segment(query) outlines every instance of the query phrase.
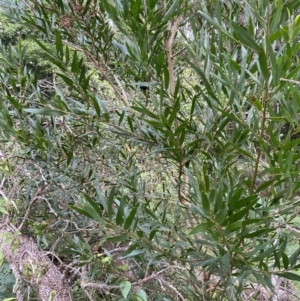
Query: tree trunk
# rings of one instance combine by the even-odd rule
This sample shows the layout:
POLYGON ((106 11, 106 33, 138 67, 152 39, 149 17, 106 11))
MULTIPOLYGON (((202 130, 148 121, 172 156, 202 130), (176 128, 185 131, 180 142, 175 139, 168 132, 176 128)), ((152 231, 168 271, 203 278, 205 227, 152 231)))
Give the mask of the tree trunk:
MULTIPOLYGON (((50 260, 47 256, 46 252, 38 250, 36 243, 29 237, 17 232, 13 227, 4 224, 0 224, 0 251, 3 252, 5 259, 10 265, 16 279, 19 280, 21 279, 25 281, 32 287, 37 288, 39 300, 48 301, 48 300, 55 301, 71 301, 69 286, 64 276, 54 264, 50 260)), ((17 291, 17 301, 23 301, 23 296, 17 291)))

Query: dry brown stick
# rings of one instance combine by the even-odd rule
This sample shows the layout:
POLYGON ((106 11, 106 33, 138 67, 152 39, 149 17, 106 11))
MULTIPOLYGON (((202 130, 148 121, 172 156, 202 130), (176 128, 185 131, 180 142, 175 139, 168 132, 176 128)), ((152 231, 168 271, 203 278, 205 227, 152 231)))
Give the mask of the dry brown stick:
POLYGON ((280 78, 280 81, 285 82, 287 82, 298 85, 300 86, 300 81, 298 81, 290 79, 280 78))
POLYGON ((165 47, 167 55, 167 61, 169 74, 169 78, 170 90, 171 95, 173 95, 175 91, 175 82, 174 71, 173 58, 172 49, 175 37, 176 34, 179 26, 180 25, 181 17, 177 17, 173 23, 171 27, 169 36, 166 41, 165 43, 165 47))

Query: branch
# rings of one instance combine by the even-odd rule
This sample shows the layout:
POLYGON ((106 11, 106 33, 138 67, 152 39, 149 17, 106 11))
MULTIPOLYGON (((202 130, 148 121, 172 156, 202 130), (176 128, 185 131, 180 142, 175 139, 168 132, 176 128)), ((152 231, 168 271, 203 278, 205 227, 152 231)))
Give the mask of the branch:
POLYGON ((26 211, 22 221, 17 230, 20 231, 24 225, 29 215, 30 211, 32 207, 39 198, 41 198, 40 196, 44 194, 48 187, 47 186, 43 186, 45 187, 40 188, 37 192, 35 197, 33 198, 29 204, 29 205, 26 211))
POLYGON ((285 82, 287 82, 298 85, 300 86, 300 81, 292 80, 290 79, 280 78, 280 81, 285 82))
MULTIPOLYGON (((95 289, 97 289, 106 293, 107 294, 112 294, 108 291, 113 290, 118 290, 120 289, 119 285, 110 285, 99 283, 91 283, 86 282, 86 278, 85 273, 86 267, 84 267, 82 271, 81 278, 81 288, 84 290, 89 287, 95 289)), ((171 269, 173 269, 186 270, 186 269, 179 266, 170 266, 156 273, 154 273, 147 277, 131 283, 133 284, 131 285, 137 285, 137 286, 147 282, 153 279, 156 280, 160 279, 160 281, 164 282, 169 287, 173 290, 174 290, 181 296, 182 300, 185 300, 175 288, 169 283, 163 280, 159 277, 159 275, 171 269)))
POLYGON ((175 91, 175 81, 174 74, 173 57, 172 50, 173 44, 181 19, 181 17, 178 17, 174 22, 171 27, 169 36, 165 43, 165 47, 167 55, 167 61, 168 65, 169 77, 170 91, 171 95, 173 95, 175 91))
POLYGON ((180 297, 180 299, 184 301, 186 300, 178 290, 170 283, 163 279, 164 278, 159 277, 159 281, 163 283, 167 286, 172 290, 175 291, 176 295, 180 297))

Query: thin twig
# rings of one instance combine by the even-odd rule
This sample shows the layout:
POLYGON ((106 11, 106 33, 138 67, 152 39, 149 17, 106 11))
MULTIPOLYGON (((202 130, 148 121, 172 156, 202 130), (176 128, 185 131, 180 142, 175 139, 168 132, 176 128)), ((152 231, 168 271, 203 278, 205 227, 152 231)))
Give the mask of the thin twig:
POLYGON ((39 197, 44 194, 44 193, 48 188, 48 186, 46 185, 38 190, 36 194, 36 197, 33 198, 29 204, 29 205, 26 211, 22 221, 17 230, 21 232, 21 230, 25 223, 29 215, 30 211, 32 207, 38 199, 42 198, 43 197, 39 197))
POLYGON ((300 81, 298 81, 290 79, 280 78, 280 81, 285 82, 287 82, 298 85, 300 86, 300 81))
POLYGON ((184 301, 186 300, 182 295, 173 285, 162 278, 160 276, 160 281, 162 282, 175 292, 178 297, 180 297, 180 299, 184 301))
POLYGON ((173 23, 171 27, 170 34, 168 38, 165 43, 165 47, 167 55, 167 59, 169 75, 170 93, 172 95, 174 94, 175 90, 175 81, 174 72, 173 59, 172 49, 175 37, 176 34, 179 26, 180 25, 181 17, 177 17, 173 23))

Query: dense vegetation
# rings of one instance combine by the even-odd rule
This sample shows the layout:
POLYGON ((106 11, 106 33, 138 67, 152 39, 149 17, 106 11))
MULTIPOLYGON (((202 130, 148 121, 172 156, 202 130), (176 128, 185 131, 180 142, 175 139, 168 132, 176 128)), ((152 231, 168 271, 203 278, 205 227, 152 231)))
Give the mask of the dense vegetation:
POLYGON ((297 230, 300 180, 299 169, 299 113, 300 109, 299 84, 299 43, 300 19, 297 14, 298 0, 200 1, 129 0, 115 1, 106 0, 48 1, 23 0, 9 3, 1 1, 0 34, 0 157, 1 245, 3 266, 0 280, 0 293, 4 299, 15 295, 1 289, 3 282, 12 283, 12 272, 18 281, 15 291, 17 300, 34 300, 46 295, 48 300, 272 300, 297 300, 298 263, 297 230), (63 275, 62 285, 69 296, 60 294, 49 285, 55 278, 47 278, 50 289, 42 292, 47 270, 51 266, 53 272, 63 275), (7 263, 13 268, 10 274, 7 263))

